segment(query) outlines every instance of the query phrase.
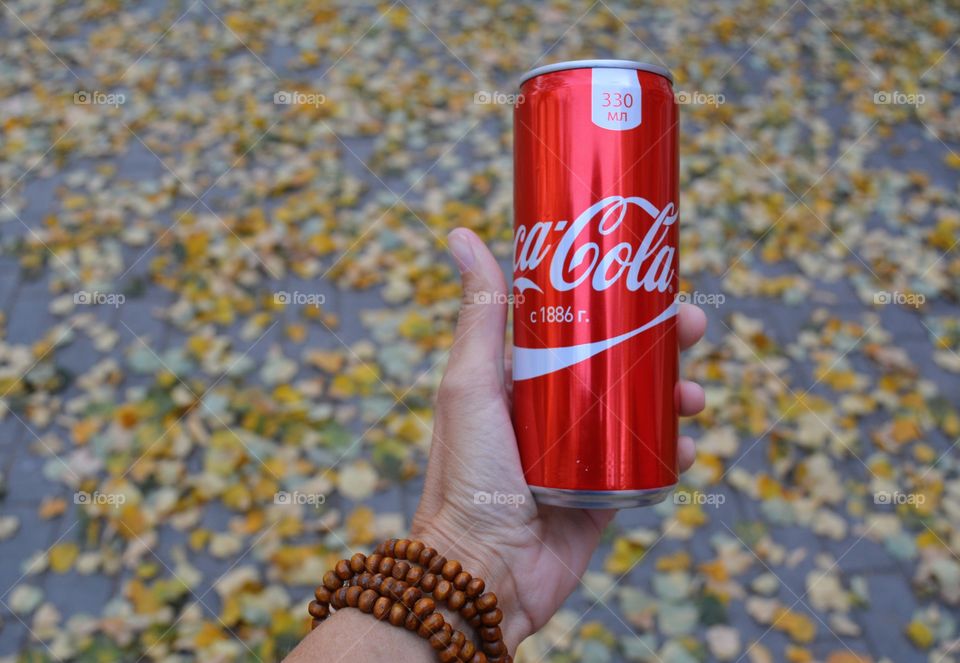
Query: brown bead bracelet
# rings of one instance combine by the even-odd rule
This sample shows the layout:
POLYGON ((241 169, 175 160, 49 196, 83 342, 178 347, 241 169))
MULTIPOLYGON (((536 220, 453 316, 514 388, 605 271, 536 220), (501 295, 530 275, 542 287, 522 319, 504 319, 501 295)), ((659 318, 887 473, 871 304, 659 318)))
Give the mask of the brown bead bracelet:
POLYGON ((430 643, 442 663, 512 663, 500 627, 503 618, 495 593, 485 591, 485 582, 463 570, 459 561, 447 559, 421 541, 402 539, 391 539, 379 544, 370 556, 357 552, 349 560, 343 559, 325 574, 308 609, 314 628, 334 611, 349 607, 356 608, 390 624, 416 632, 430 643), (461 631, 453 629, 438 609, 441 605, 462 617, 480 635, 480 648, 461 631))

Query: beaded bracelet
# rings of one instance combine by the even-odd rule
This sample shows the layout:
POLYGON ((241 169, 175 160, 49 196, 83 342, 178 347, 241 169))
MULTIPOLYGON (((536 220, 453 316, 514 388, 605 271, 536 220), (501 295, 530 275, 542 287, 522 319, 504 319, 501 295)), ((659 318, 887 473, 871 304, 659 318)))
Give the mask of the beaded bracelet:
POLYGON ((500 627, 503 616, 493 592, 484 593, 485 582, 463 570, 459 561, 447 559, 421 541, 402 539, 391 539, 380 544, 369 557, 357 552, 348 560, 340 560, 323 578, 308 609, 314 628, 335 611, 348 607, 356 608, 390 624, 415 632, 429 642, 442 663, 461 661, 467 663, 512 663, 500 627), (477 630, 481 643, 479 647, 461 631, 453 629, 438 609, 439 604, 460 615, 469 625, 477 630))

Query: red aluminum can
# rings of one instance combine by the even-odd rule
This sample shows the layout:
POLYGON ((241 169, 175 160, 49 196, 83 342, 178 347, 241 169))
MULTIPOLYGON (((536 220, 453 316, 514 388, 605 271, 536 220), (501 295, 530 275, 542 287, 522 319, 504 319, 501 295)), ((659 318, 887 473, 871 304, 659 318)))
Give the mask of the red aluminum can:
POLYGON ((670 73, 662 67, 623 60, 592 60, 561 63, 533 69, 523 77, 514 116, 515 162, 513 417, 525 478, 539 503, 582 508, 621 508, 661 502, 677 483, 678 392, 679 355, 676 325, 678 278, 678 116, 670 73))

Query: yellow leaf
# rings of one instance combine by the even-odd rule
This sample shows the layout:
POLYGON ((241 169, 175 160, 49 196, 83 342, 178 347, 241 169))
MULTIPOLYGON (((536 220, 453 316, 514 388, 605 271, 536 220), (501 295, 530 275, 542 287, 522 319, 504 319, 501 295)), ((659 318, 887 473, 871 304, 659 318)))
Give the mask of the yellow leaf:
POLYGON ((916 421, 912 419, 905 418, 901 418, 894 421, 892 425, 892 434, 895 441, 900 444, 917 439, 920 435, 921 431, 916 421))
POLYGON ((831 652, 827 658, 826 663, 872 663, 872 658, 868 656, 862 656, 846 650, 831 652))
POLYGON ((374 519, 374 512, 369 507, 361 506, 353 511, 346 519, 346 529, 349 543, 352 545, 361 546, 371 544, 375 538, 374 519))
POLYGON ((677 520, 682 524, 691 527, 697 527, 701 526, 707 522, 707 516, 699 504, 689 504, 678 508, 675 515, 677 520))
POLYGON ((642 558, 646 554, 646 549, 640 545, 623 538, 619 538, 614 541, 611 553, 605 561, 605 569, 608 573, 619 574, 624 574, 634 567, 642 558))
POLYGON ((816 633, 816 627, 812 620, 802 614, 790 611, 789 609, 781 608, 775 616, 774 627, 788 634, 790 638, 797 642, 806 643, 812 641, 816 633))
POLYGON ((687 551, 681 550, 673 554, 660 557, 656 562, 656 569, 663 572, 677 571, 681 571, 689 569, 692 561, 690 555, 687 551))
POLYGON ((62 498, 51 498, 43 501, 38 510, 38 514, 42 519, 47 520, 62 515, 66 509, 66 501, 62 498))
POLYGON ((906 629, 906 635, 917 648, 924 649, 928 649, 934 644, 934 635, 931 629, 925 624, 915 620, 910 623, 906 629))
POLYGON ((83 445, 87 443, 92 435, 96 432, 99 427, 99 421, 93 418, 89 418, 78 422, 72 427, 71 434, 76 444, 83 445))
POLYGON ((49 558, 50 568, 57 573, 64 573, 72 567, 79 553, 79 547, 74 543, 61 543, 52 547, 49 552, 49 558))
POLYGON ((225 636, 219 628, 210 622, 205 622, 198 631, 195 637, 195 643, 199 649, 205 648, 225 639, 225 636))

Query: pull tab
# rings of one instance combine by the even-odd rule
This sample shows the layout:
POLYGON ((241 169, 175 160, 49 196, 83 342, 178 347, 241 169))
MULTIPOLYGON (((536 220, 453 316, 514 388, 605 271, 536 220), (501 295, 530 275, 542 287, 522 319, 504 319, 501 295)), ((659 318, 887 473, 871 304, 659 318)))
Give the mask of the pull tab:
POLYGON ((607 129, 621 131, 635 128, 641 124, 641 90, 637 73, 634 69, 596 68, 592 70, 591 101, 592 121, 596 126, 607 129))

